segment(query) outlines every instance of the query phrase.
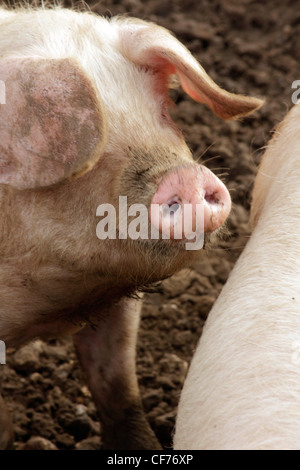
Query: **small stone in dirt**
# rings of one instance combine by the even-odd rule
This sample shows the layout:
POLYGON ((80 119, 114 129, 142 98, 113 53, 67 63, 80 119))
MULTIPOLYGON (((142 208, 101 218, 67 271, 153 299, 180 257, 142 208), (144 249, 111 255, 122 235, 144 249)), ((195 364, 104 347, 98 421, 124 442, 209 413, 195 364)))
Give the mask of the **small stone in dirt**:
POLYGON ((160 376, 162 377, 158 377, 157 381, 164 389, 169 390, 176 388, 172 380, 167 376, 160 376))
POLYGON ((39 383, 40 384, 42 383, 44 379, 42 375, 38 372, 32 372, 34 373, 30 374, 30 377, 29 377, 32 383, 33 382, 35 384, 39 383))
POLYGON ((49 440, 39 436, 33 436, 22 446, 21 450, 58 450, 58 448, 50 441, 49 440))
POLYGON ((160 361, 160 365, 161 371, 173 376, 176 377, 176 383, 183 383, 186 376, 187 371, 188 367, 188 362, 182 359, 175 354, 170 354, 166 353, 160 361))
POLYGON ((180 331, 174 333, 174 337, 172 339, 172 345, 175 347, 181 347, 189 343, 191 339, 191 335, 190 331, 180 331))
POLYGON ((41 350, 41 346, 40 348, 42 342, 36 341, 23 347, 17 351, 14 355, 13 360, 13 364, 16 370, 25 374, 29 374, 37 370, 39 365, 39 361, 41 350))
POLYGON ((74 438, 68 434, 65 433, 57 435, 57 445, 62 448, 65 449, 69 449, 74 448, 75 442, 74 438))
POLYGON ((101 438, 98 436, 91 436, 81 441, 76 443, 75 448, 77 450, 99 450, 101 447, 102 441, 101 443, 101 438))
POLYGON ((161 440, 164 440, 169 439, 173 432, 175 423, 175 416, 176 416, 174 411, 162 415, 155 418, 155 425, 158 436, 161 440))
POLYGON ((162 401, 163 397, 163 390, 164 389, 160 388, 158 389, 154 389, 145 394, 142 400, 143 406, 146 412, 150 411, 152 408, 156 406, 162 401))
POLYGON ((204 295, 200 297, 198 307, 197 305, 197 310, 199 313, 199 317, 204 320, 206 320, 207 316, 213 305, 215 301, 215 298, 212 296, 208 295, 204 295))
POLYGON ((79 441, 87 437, 92 429, 93 428, 91 419, 89 417, 86 413, 84 413, 74 417, 66 426, 66 430, 74 437, 76 441, 79 441))
POLYGON ((85 385, 83 385, 80 390, 83 396, 86 397, 87 397, 91 398, 91 394, 87 386, 85 385))
POLYGON ((59 380, 65 381, 68 377, 72 368, 72 364, 68 363, 60 364, 54 372, 53 377, 56 378, 61 379, 59 380))

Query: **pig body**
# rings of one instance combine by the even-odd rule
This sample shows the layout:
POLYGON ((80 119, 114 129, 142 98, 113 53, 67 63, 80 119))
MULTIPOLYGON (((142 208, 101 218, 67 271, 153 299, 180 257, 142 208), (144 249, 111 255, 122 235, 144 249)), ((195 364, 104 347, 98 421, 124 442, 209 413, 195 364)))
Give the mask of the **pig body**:
POLYGON ((182 241, 166 240, 97 239, 97 206, 108 203, 117 209, 119 195, 127 196, 129 205, 139 202, 149 208, 152 200, 169 203, 175 198, 181 208, 187 200, 205 205, 204 210, 210 221, 206 231, 210 232, 222 225, 230 210, 230 198, 224 186, 209 170, 195 164, 181 134, 168 115, 169 99, 167 93, 169 76, 177 73, 184 88, 193 98, 205 103, 221 117, 230 118, 251 112, 261 104, 258 100, 230 94, 218 88, 183 46, 163 28, 134 19, 104 19, 89 13, 78 13, 58 8, 51 10, 0 10, 0 78, 6 84, 6 103, 0 106, 0 249, 1 253, 0 276, 0 338, 8 346, 18 346, 36 337, 46 338, 64 334, 74 334, 75 344, 103 425, 103 434, 108 446, 115 448, 157 448, 159 444, 143 417, 135 372, 135 341, 139 318, 140 302, 131 298, 135 292, 152 283, 165 278, 187 265, 196 253, 185 251, 182 241), (181 188, 186 171, 189 175, 190 191, 181 188), (195 186, 200 180, 202 192, 195 186))
POLYGON ((264 156, 255 181, 251 211, 253 233, 209 315, 190 367, 179 404, 174 443, 175 449, 278 449, 300 449, 300 382, 299 378, 300 326, 300 301, 299 294, 300 268, 300 195, 299 189, 300 167, 300 106, 295 106, 277 128, 264 156))

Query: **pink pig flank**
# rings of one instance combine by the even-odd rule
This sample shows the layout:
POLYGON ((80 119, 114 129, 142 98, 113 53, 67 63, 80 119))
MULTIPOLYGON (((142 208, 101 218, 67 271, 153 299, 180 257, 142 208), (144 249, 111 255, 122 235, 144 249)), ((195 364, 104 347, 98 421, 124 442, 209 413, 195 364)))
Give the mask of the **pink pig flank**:
POLYGON ((253 233, 209 315, 190 367, 179 403, 174 442, 174 449, 217 450, 300 450, 300 299, 299 295, 300 263, 300 105, 292 108, 283 121, 276 129, 263 157, 255 181, 251 211, 253 233))
MULTIPOLYGON (((135 299, 134 294, 150 284, 165 278, 189 264, 195 253, 185 250, 182 240, 163 240, 98 239, 96 235, 97 218, 96 211, 99 204, 110 204, 118 210, 119 196, 127 196, 129 206, 135 203, 143 204, 149 209, 155 204, 171 204, 175 199, 182 211, 186 203, 203 205, 207 236, 223 224, 230 210, 230 197, 223 183, 207 169, 195 163, 181 133, 169 116, 168 89, 171 75, 177 74, 184 90, 194 99, 208 106, 223 119, 235 118, 251 113, 262 104, 259 100, 229 93, 219 88, 182 44, 162 27, 132 18, 113 18, 108 20, 90 13, 79 13, 65 9, 56 8, 52 10, 0 10, 0 78, 6 85, 6 103, 0 105, 0 255, 0 338, 8 346, 18 346, 37 337, 47 338, 63 334, 74 334, 75 346, 100 417, 106 446, 115 449, 160 448, 159 444, 143 415, 135 371, 135 347, 141 301, 135 299)), ((153 214, 153 225, 163 233, 162 213, 153 214)), ((7 432, 0 440, 2 449, 11 444, 12 434, 7 432)), ((8 420, 2 404, 0 411, 0 423, 8 420)), ((179 224, 174 213, 174 227, 179 224)))

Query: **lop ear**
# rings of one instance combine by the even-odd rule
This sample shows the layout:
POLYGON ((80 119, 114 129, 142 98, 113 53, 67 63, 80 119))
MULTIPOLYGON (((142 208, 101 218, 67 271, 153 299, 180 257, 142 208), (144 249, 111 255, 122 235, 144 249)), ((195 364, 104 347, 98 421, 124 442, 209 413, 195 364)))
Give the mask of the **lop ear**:
POLYGON ((185 47, 169 31, 164 28, 151 23, 132 19, 124 19, 120 24, 120 30, 121 48, 124 55, 133 62, 139 65, 149 67, 161 71, 166 76, 176 73, 179 76, 182 87, 188 95, 196 101, 204 103, 209 106, 216 115, 224 119, 234 119, 251 113, 263 105, 263 101, 259 99, 230 93, 220 88, 207 74, 203 68, 185 47))
POLYGON ((106 142, 106 121, 100 98, 87 74, 74 59, 46 59, 34 57, 23 58, 17 57, 0 58, 0 80, 5 86, 5 100, 0 101, 0 182, 21 189, 35 188, 52 185, 66 178, 80 175, 91 169, 100 157, 106 142))

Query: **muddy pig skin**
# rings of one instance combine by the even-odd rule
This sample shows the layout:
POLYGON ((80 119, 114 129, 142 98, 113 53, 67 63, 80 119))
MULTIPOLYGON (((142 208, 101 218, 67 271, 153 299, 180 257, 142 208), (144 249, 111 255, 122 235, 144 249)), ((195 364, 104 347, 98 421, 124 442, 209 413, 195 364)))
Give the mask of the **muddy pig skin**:
MULTIPOLYGON (((98 205, 110 204, 118 211, 119 196, 126 196, 128 207, 138 202, 148 208, 176 204, 176 212, 165 215, 160 209, 152 214, 153 224, 161 235, 165 233, 164 218, 173 217, 174 227, 180 228, 176 213, 183 212, 186 202, 192 205, 191 219, 198 203, 202 208, 207 235, 223 224, 230 210, 230 197, 223 183, 206 168, 195 163, 182 135, 169 116, 168 88, 175 75, 183 88, 192 98, 210 107, 220 118, 229 119, 249 114, 262 104, 259 100, 229 93, 219 88, 180 42, 164 28, 133 18, 113 18, 108 20, 87 12, 82 14, 65 8, 0 10, 0 77, 2 88, 0 110, 0 255, 0 338, 8 346, 16 347, 36 337, 48 338, 73 333, 77 353, 101 419, 105 444, 109 449, 140 449, 160 447, 142 412, 135 370, 135 347, 141 302, 133 296, 136 291, 165 278, 187 265, 197 253, 185 249, 183 228, 181 239, 175 239, 171 229, 169 239, 137 240, 121 237, 101 240, 96 235, 98 205)), ((7 430, 0 442, 3 448, 12 442, 7 430)), ((2 416, 8 421, 2 405, 2 416)))
POLYGON ((278 125, 263 157, 255 181, 251 211, 253 233, 209 315, 187 376, 179 404, 174 444, 176 449, 265 450, 300 450, 300 301, 299 294, 300 272, 300 106, 296 105, 289 112, 283 121, 278 125))

